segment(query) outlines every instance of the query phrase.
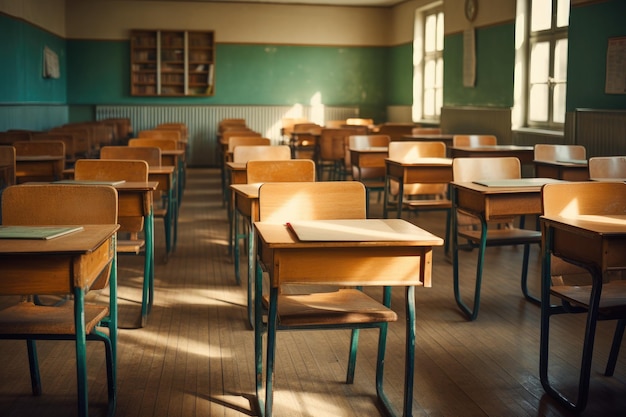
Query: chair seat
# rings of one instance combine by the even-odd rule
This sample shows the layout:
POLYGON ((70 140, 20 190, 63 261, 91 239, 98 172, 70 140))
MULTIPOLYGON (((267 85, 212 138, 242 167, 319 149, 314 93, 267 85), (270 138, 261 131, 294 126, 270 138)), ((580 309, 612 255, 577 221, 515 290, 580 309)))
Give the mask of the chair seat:
MULTIPOLYGON (((509 245, 518 244, 539 243, 541 240, 541 232, 527 229, 511 228, 505 228, 501 229, 490 229, 487 233, 487 245, 509 245)), ((481 230, 459 230, 458 235, 473 242, 480 242, 481 234, 481 230)))
POLYGON ((403 206, 412 209, 421 209, 436 208, 440 209, 449 208, 453 207, 451 201, 446 199, 415 199, 413 200, 403 200, 403 206))
MULTIPOLYGON (((69 335, 75 335, 76 331, 74 323, 74 309, 73 302, 69 301, 61 306, 56 307, 36 305, 30 302, 23 302, 0 311, 0 333, 6 335, 10 334, 19 335, 56 335, 60 334, 69 335)), ((108 306, 89 304, 85 304, 85 326, 88 334, 98 323, 107 316, 109 311, 108 306)))
MULTIPOLYGON (((616 316, 623 317, 626 313, 626 281, 622 280, 615 280, 603 285, 600 303, 599 312, 601 316, 616 316)), ((578 286, 571 286, 551 286, 551 293, 573 304, 581 307, 588 308, 592 285, 578 286)))
POLYGON ((139 254, 145 245, 145 240, 117 240, 117 253, 130 253, 139 254))
MULTIPOLYGON (((370 323, 389 322, 397 321, 397 314, 361 291, 354 289, 342 289, 333 292, 297 295, 280 294, 278 304, 278 318, 281 326, 311 326, 333 324, 370 323)), ((267 298, 264 300, 267 306, 267 298)))

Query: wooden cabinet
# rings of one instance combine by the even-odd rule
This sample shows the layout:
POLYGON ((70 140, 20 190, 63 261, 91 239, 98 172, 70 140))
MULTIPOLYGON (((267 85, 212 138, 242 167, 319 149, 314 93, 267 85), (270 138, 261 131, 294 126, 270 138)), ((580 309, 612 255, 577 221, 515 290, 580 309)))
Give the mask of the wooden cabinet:
POLYGON ((151 30, 134 30, 131 35, 131 95, 138 96, 204 96, 213 95, 214 87, 214 68, 215 62, 214 33, 210 31, 173 31, 151 30))

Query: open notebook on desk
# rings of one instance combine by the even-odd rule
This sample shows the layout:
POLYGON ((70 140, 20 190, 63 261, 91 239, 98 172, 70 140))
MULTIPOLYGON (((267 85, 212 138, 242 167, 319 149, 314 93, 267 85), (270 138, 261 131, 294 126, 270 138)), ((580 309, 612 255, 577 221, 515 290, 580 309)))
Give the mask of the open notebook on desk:
POLYGON ((83 226, 72 226, 68 227, 52 226, 0 226, 0 239, 26 239, 47 240, 84 230, 83 226))
POLYGON ((346 219, 342 220, 331 220, 297 221, 286 223, 286 225, 297 237, 301 241, 344 241, 348 242, 387 241, 412 241, 417 239, 417 237, 409 234, 399 232, 393 229, 387 222, 377 219, 346 219))
POLYGON ((541 186, 550 183, 555 183, 562 182, 561 180, 550 178, 517 178, 515 179, 505 179, 483 180, 479 180, 473 181, 473 183, 484 186, 491 187, 524 187, 541 186))

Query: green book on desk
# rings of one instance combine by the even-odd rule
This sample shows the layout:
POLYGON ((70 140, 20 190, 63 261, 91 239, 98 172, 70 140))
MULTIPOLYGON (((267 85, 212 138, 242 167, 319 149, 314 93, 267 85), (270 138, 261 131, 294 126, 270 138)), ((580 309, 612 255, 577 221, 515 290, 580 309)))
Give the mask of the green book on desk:
POLYGON ((52 239, 76 232, 84 230, 82 226, 71 227, 49 226, 0 226, 0 239, 26 239, 47 240, 52 239))
POLYGON ((110 181, 98 180, 79 180, 70 179, 66 180, 61 180, 53 182, 56 184, 64 184, 87 185, 109 185, 113 186, 120 185, 126 182, 125 180, 110 181))

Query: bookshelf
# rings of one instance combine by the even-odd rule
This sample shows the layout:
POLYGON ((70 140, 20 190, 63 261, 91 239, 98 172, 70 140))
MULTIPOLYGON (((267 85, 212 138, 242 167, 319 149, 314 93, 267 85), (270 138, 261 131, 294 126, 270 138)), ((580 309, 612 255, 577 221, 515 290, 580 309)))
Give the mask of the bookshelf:
POLYGON ((214 33, 210 31, 176 31, 154 30, 134 30, 131 34, 131 95, 136 96, 212 96, 214 89, 214 68, 215 62, 214 33))

